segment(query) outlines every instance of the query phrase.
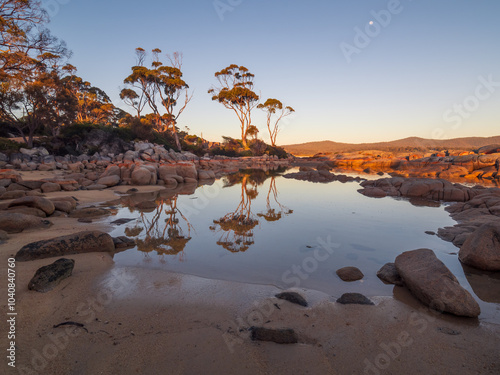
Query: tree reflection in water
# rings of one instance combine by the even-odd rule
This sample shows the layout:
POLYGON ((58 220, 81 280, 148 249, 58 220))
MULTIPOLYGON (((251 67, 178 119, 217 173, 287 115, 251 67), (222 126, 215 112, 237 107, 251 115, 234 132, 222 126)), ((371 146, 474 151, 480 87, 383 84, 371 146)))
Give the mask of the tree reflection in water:
MULTIPOLYGON (((147 213, 141 210, 140 215, 140 221, 145 230, 145 233, 142 238, 136 240, 137 249, 145 254, 145 261, 151 261, 150 253, 156 251, 160 257, 159 262, 165 263, 165 255, 178 255, 181 262, 184 258, 184 250, 187 244, 191 239, 190 234, 193 227, 177 206, 178 194, 168 197, 160 197, 155 200, 156 206, 152 213, 147 213)), ((138 234, 143 231, 143 227, 137 226, 128 230, 138 234)))
POLYGON ((209 228, 214 231, 223 232, 217 243, 225 249, 233 253, 244 252, 254 243, 254 234, 253 230, 259 223, 258 217, 263 217, 268 221, 275 221, 280 219, 283 213, 290 214, 293 212, 280 204, 277 199, 278 193, 276 186, 275 177, 279 173, 275 171, 253 170, 244 170, 234 174, 224 177, 224 187, 230 187, 241 183, 241 190, 240 203, 234 211, 227 214, 218 220, 214 220, 214 226, 209 228), (258 195, 258 186, 262 185, 270 176, 272 178, 270 187, 267 198, 267 213, 255 215, 251 212, 252 202, 258 195), (278 214, 271 206, 271 193, 280 208, 278 214))
POLYGON ((278 191, 276 185, 276 176, 271 176, 271 180, 269 189, 266 200, 267 206, 266 204, 267 211, 264 213, 258 213, 257 216, 265 219, 266 221, 271 222, 280 220, 282 217, 282 215, 290 215, 294 211, 281 204, 278 200, 278 191), (271 193, 275 203, 278 205, 279 209, 277 212, 275 208, 272 208, 271 199, 271 193))

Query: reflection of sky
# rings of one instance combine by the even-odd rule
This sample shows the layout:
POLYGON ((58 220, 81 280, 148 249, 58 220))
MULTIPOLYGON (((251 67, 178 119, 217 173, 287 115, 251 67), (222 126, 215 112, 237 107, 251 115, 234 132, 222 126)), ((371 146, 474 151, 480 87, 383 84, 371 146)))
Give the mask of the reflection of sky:
MULTIPOLYGON (((359 185, 355 183, 342 184, 338 182, 327 184, 316 184, 277 177, 278 202, 294 212, 289 215, 284 215, 280 221, 268 222, 256 214, 267 212, 266 199, 271 179, 267 179, 258 189, 259 195, 252 202, 252 213, 260 222, 254 230, 254 243, 245 253, 231 253, 216 244, 222 233, 209 230, 214 220, 234 211, 240 202, 241 184, 222 189, 216 197, 208 200, 205 208, 198 212, 191 210, 204 195, 213 196, 218 187, 200 187, 193 196, 179 196, 178 205, 188 217, 194 230, 182 256, 167 256, 159 257, 153 252, 147 262, 143 253, 131 249, 115 256, 116 265, 122 265, 158 268, 205 277, 261 284, 273 284, 283 288, 294 287, 290 282, 293 274, 283 280, 283 274, 295 265, 299 266, 319 248, 318 238, 340 245, 327 260, 319 263, 317 270, 300 282, 300 287, 323 291, 337 297, 346 292, 359 292, 369 295, 392 295, 392 286, 385 285, 376 278, 376 271, 387 262, 393 262, 396 256, 405 251, 421 248, 431 248, 457 277, 463 286, 471 290, 456 255, 449 255, 458 251, 455 246, 438 238, 424 233, 455 223, 442 208, 415 207, 408 202, 390 198, 378 199, 368 198, 358 193, 359 185), (361 269, 365 275, 363 282, 343 283, 334 272, 344 266, 355 266, 361 269)), ((116 227, 112 235, 122 234, 125 226, 116 227)), ((125 207, 118 216, 132 217, 125 207)), ((278 211, 279 207, 271 197, 271 206, 278 211)))

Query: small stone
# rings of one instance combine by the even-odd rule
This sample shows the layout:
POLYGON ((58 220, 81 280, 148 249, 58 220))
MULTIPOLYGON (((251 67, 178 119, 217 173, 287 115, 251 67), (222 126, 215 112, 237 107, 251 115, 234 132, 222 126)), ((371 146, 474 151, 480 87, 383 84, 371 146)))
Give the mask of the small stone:
POLYGON ((308 304, 304 297, 299 294, 295 292, 283 292, 276 295, 275 296, 276 298, 285 300, 298 305, 306 307, 308 306, 308 304))
POLYGON ((351 304, 370 305, 374 305, 374 303, 369 299, 363 295, 358 293, 345 293, 335 302, 342 304, 351 304))
POLYGON ((364 277, 364 275, 358 268, 354 267, 345 267, 336 271, 336 273, 343 281, 350 282, 360 280, 364 277))
POLYGON ((386 263, 377 273, 377 275, 383 282, 400 286, 404 285, 402 280, 396 268, 394 263, 386 263))
POLYGON ((452 329, 448 327, 440 327, 436 329, 442 333, 450 335, 460 335, 461 333, 462 332, 458 331, 452 329))
POLYGON ((298 337, 293 329, 269 329, 261 327, 250 327, 251 335, 251 339, 254 341, 261 341, 272 342, 280 344, 293 344, 298 343, 298 337))

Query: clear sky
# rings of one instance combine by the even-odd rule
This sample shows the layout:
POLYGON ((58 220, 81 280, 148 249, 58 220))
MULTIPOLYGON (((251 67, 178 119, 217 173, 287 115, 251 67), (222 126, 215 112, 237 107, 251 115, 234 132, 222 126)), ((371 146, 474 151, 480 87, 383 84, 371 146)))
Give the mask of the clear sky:
MULTIPOLYGON (((78 68, 79 75, 105 91, 117 106, 127 109, 118 94, 135 60, 134 49, 140 46, 148 50, 159 48, 166 53, 180 51, 184 54, 183 76, 194 92, 194 98, 179 120, 179 127, 188 126, 193 133, 218 142, 223 134, 237 138, 240 134, 237 118, 233 112, 212 101, 207 91, 216 82, 213 73, 231 64, 245 65, 255 76, 255 89, 262 99, 276 98, 295 109, 297 113, 286 121, 278 139, 279 145, 320 140, 355 143, 390 140, 413 136, 442 139, 469 136, 500 136, 500 0, 318 0, 314 1, 270 0, 85 0, 44 0, 52 19, 49 27, 55 35, 66 41, 73 54, 70 62, 78 68)), ((253 122, 260 130, 260 137, 268 141, 264 114, 256 110, 253 122)))

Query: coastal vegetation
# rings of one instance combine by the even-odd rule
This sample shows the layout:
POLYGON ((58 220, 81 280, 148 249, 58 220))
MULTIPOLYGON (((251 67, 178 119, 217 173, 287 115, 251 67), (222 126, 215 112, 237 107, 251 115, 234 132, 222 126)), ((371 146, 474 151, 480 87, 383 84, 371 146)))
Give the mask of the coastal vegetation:
MULTIPOLYGON (((266 154, 287 157, 286 152, 276 144, 277 122, 273 133, 270 129, 271 147, 258 138, 259 130, 251 121, 252 110, 258 106, 267 110, 270 116, 280 109, 281 102, 259 104, 259 97, 253 90, 254 75, 244 66, 231 65, 214 74, 220 85, 209 90, 213 99, 236 112, 241 130, 241 139, 225 137, 222 143, 209 141, 179 128, 178 119, 188 106, 193 94, 183 76, 182 68, 183 58, 182 53, 176 52, 162 56, 162 51, 156 47, 149 55, 143 48, 136 48, 136 63, 123 82, 120 98, 131 110, 131 114, 116 106, 103 90, 77 75, 77 68, 69 63, 71 53, 64 42, 52 35, 47 27, 49 18, 40 1, 33 0, 0 0, 0 136, 7 138, 20 137, 26 147, 42 146, 52 148, 58 144, 64 144, 62 152, 78 139, 82 142, 86 135, 97 129, 126 141, 141 140, 152 142, 182 151, 187 150, 199 155, 207 153, 231 156, 260 156, 266 154)), ((0 150, 10 152, 16 149, 7 141, 1 141, 0 150)))

